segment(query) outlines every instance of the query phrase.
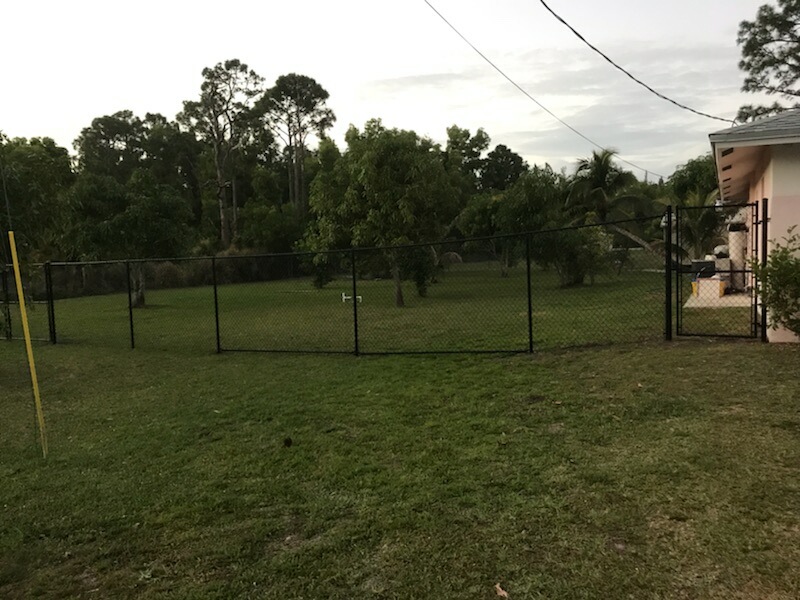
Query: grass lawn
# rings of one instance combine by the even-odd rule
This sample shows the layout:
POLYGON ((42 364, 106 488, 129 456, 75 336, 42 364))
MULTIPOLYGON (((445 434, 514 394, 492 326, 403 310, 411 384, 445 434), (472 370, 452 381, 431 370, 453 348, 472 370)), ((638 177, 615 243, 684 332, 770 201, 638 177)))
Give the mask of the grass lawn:
POLYGON ((800 597, 800 377, 800 347, 702 340, 511 356, 379 357, 209 354, 207 346, 182 353, 73 344, 37 347, 51 455, 45 463, 38 454, 22 344, 0 342, 0 598, 284 598, 288 599, 417 598, 495 599, 494 585, 499 582, 512 598, 644 598, 795 599, 800 597))

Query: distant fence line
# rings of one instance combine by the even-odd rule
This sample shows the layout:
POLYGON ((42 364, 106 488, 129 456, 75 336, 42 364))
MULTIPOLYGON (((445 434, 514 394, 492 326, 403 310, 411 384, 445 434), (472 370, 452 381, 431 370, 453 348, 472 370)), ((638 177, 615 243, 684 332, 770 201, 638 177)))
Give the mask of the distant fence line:
MULTIPOLYGON (((25 275, 33 335, 39 340, 62 344, 87 344, 195 352, 230 351, 344 353, 352 354, 530 352, 555 348, 655 340, 671 337, 672 295, 670 236, 664 236, 664 214, 642 218, 534 232, 396 246, 293 253, 47 263, 27 266, 25 275), (664 254, 636 248, 608 225, 625 226, 647 240, 664 244, 664 254)), ((5 339, 18 339, 20 332, 16 293, 7 268, 1 271, 0 305, 4 313, 5 339)))

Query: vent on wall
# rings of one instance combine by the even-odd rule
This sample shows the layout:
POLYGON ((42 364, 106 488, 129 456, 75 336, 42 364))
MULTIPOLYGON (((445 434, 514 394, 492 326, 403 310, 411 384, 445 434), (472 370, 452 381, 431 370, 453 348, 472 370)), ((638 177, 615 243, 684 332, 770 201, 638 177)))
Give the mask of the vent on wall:
POLYGON ((724 157, 728 156, 734 152, 734 148, 730 148, 723 150, 721 154, 721 157, 724 157))

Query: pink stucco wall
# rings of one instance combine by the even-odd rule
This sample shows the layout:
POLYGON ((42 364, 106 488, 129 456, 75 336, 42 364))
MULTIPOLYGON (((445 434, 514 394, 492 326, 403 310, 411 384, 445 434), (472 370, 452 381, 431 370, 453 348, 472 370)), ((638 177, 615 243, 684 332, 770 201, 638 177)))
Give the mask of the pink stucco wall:
MULTIPOLYGON (((800 231, 800 144, 791 144, 765 148, 762 162, 750 189, 750 201, 754 202, 766 197, 769 201, 769 226, 768 233, 770 240, 779 240, 786 235, 788 229, 793 225, 797 226, 796 231, 800 231)), ((800 342, 800 338, 786 329, 769 330, 768 334, 769 342, 800 342)), ((773 245, 772 241, 768 245, 768 250, 772 250, 773 245)))

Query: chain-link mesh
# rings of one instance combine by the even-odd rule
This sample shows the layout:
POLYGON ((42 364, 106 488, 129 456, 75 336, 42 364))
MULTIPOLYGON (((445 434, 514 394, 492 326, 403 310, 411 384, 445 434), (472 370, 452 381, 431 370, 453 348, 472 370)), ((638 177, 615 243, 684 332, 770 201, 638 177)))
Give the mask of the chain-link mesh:
POLYGON ((55 321, 58 343, 83 344, 111 347, 124 347, 130 344, 129 330, 127 270, 124 262, 108 263, 90 263, 70 264, 56 263, 51 266, 55 321))
POLYGON ((367 353, 422 352, 521 351, 528 349, 527 282, 523 243, 520 238, 500 238, 486 241, 441 243, 415 247, 363 250, 356 253, 358 317, 360 351, 367 353))
POLYGON ((219 257, 215 260, 219 314, 220 345, 222 350, 265 351, 353 352, 353 314, 351 305, 342 299, 352 293, 351 252, 329 252, 331 253, 260 256, 241 256, 219 257))
MULTIPOLYGON (((33 341, 50 341, 50 317, 48 307, 46 279, 44 265, 36 264, 28 264, 21 267, 22 280, 25 297, 25 303, 31 337, 33 341)), ((21 340, 23 336, 23 331, 19 300, 14 273, 11 267, 5 267, 0 278, 0 302, 2 306, 0 325, 0 338, 12 340, 21 340)))
POLYGON ((135 344, 137 348, 150 349, 164 349, 195 353, 209 353, 215 349, 215 324, 212 258, 181 259, 134 262, 130 263, 131 281, 131 300, 133 316, 135 344))
POLYGON ((710 206, 679 208, 676 213, 676 245, 679 261, 676 271, 678 316, 677 331, 679 335, 749 337, 757 337, 759 325, 757 287, 751 263, 759 257, 760 232, 757 203, 738 206, 710 206))
POLYGON ((664 259, 658 252, 631 246, 630 240, 604 227, 589 227, 577 229, 538 233, 531 236, 531 258, 535 266, 532 276, 531 294, 534 348, 542 349, 637 341, 657 339, 663 332, 664 312, 664 259))

